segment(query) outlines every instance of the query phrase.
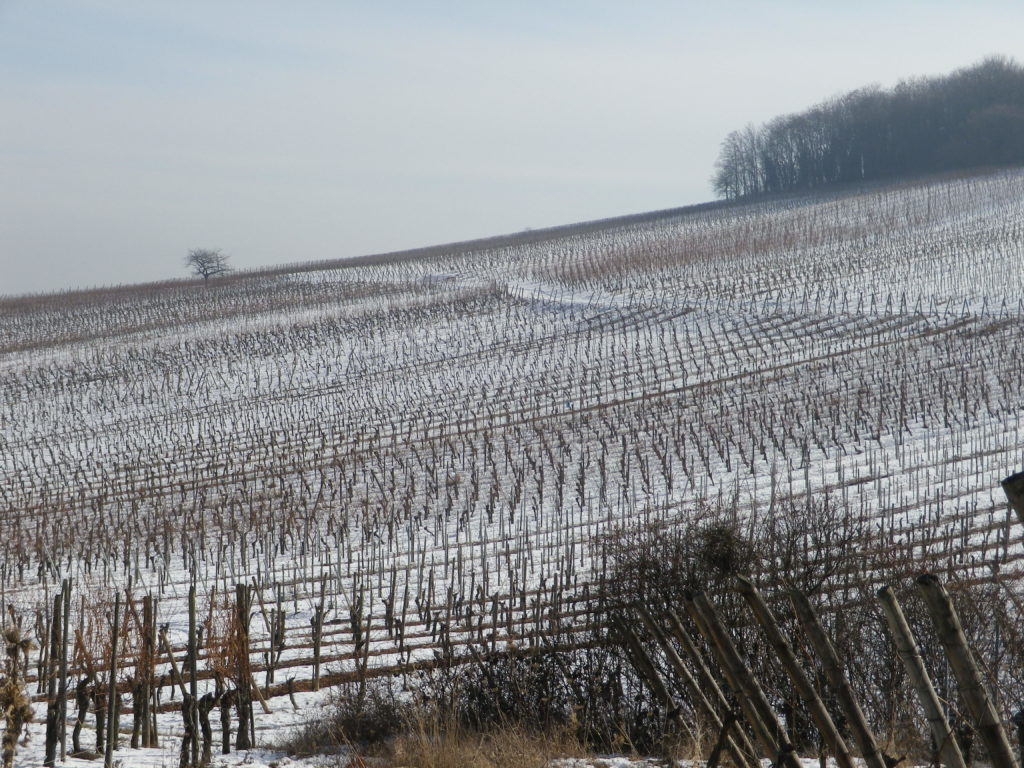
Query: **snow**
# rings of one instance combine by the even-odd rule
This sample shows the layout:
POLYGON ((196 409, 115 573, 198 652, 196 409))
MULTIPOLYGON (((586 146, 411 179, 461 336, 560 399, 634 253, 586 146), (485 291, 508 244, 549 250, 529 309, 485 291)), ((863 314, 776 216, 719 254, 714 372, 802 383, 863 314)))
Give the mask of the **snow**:
MULTIPOLYGON (((773 509, 780 500, 826 493, 893 534, 893 541, 962 551, 965 568, 1017 567, 1019 530, 1000 495, 999 479, 1023 467, 1024 364, 1019 351, 1024 322, 1024 171, 989 176, 689 214, 536 243, 394 263, 261 275, 208 290, 178 289, 0 310, 0 498, 7 526, 0 554, 6 567, 3 602, 28 616, 69 576, 88 610, 74 620, 100 620, 116 588, 160 596, 160 618, 180 651, 186 632, 185 597, 194 573, 205 605, 218 590, 217 618, 235 582, 258 583, 267 601, 280 584, 289 640, 280 676, 311 677, 309 617, 326 582, 329 667, 338 672, 355 669, 350 611, 361 597, 377 666, 434 658, 441 617, 455 645, 522 643, 534 620, 530 600, 561 605, 597 577, 593 543, 622 526, 679 521, 702 502, 734 504, 742 514, 773 509), (406 623, 404 642, 383 629, 388 599, 406 623), (491 624, 493 611, 513 618, 491 624)), ((256 722, 270 744, 322 705, 318 697, 302 694, 300 713, 280 698, 256 722)), ((121 751, 125 765, 175 765, 174 747, 157 755, 121 751)), ((257 614, 252 642, 263 650, 269 634, 257 614)), ((41 730, 37 722, 25 759, 40 756, 41 730)), ((281 757, 261 752, 238 758, 266 765, 281 757)), ((170 714, 160 724, 171 739, 179 726, 170 714)))

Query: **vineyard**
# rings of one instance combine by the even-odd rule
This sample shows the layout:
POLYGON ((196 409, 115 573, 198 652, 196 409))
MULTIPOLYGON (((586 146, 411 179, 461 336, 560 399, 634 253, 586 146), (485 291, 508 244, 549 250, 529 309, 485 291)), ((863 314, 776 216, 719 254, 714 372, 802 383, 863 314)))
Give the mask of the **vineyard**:
MULTIPOLYGON (((804 572, 825 571, 814 596, 826 624, 865 590, 931 569, 953 584, 998 584, 1001 611, 1019 605, 1022 531, 998 484, 1024 467, 1024 172, 1016 170, 674 211, 405 254, 233 274, 221 279, 0 299, 0 611, 36 645, 24 667, 30 691, 44 703, 54 628, 63 616, 68 692, 82 676, 107 680, 113 645, 121 693, 142 689, 160 735, 177 738, 183 730, 173 695, 190 663, 195 695, 240 678, 261 703, 249 725, 259 744, 277 728, 300 722, 327 686, 456 665, 481 653, 587 648, 604 626, 601 611, 644 587, 609 575, 652 541, 726 521, 752 541, 801 543, 804 572), (815 520, 793 533, 810 509, 838 522, 830 537, 814 538, 815 520)), ((1005 651, 992 674, 1007 712, 1021 689, 1005 651)), ((769 550, 748 553, 762 583, 791 578, 769 550)), ((1008 644, 983 632, 980 618, 976 642, 1008 644)))

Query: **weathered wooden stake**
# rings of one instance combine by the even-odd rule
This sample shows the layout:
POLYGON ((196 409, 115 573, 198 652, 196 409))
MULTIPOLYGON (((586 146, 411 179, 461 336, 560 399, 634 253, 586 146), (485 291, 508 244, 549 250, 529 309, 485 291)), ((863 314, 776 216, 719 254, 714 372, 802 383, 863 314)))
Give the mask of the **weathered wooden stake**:
MULTIPOLYGON (((749 758, 740 748, 719 717, 715 709, 665 634, 653 619, 646 609, 640 608, 639 613, 649 632, 657 640, 673 669, 682 681, 692 701, 703 714, 712 728, 720 733, 716 749, 720 752, 723 747, 729 751, 736 765, 751 768, 758 768, 757 762, 749 758)), ((726 709, 727 717, 734 717, 731 709, 726 709)), ((712 761, 709 757, 709 766, 712 761)))
POLYGON ((150 623, 151 639, 150 649, 151 647, 149 675, 150 696, 149 700, 150 722, 150 747, 159 748, 159 736, 157 726, 157 711, 159 704, 160 689, 156 684, 156 666, 159 653, 158 621, 159 607, 159 600, 151 597, 152 610, 150 623))
POLYGON ((926 671, 920 652, 909 626, 893 591, 888 585, 879 590, 877 594, 888 624, 893 635, 898 653, 905 667, 926 716, 932 737, 943 762, 950 768, 966 768, 965 761, 950 727, 937 694, 926 671))
POLYGON ((238 714, 238 730, 236 736, 236 750, 250 749, 253 742, 251 732, 253 726, 252 695, 252 676, 249 658, 249 631, 252 594, 249 586, 240 582, 236 587, 236 611, 238 631, 237 648, 238 657, 236 661, 238 665, 237 696, 236 703, 238 714))
MULTIPOLYGON (((675 612, 670 610, 667 614, 672 634, 687 655, 697 671, 697 678, 703 691, 711 697, 711 701, 719 707, 723 712, 734 712, 734 705, 727 699, 707 665, 703 656, 691 638, 689 633, 675 612)), ((736 727, 734 739, 745 756, 745 762, 759 766, 756 749, 749 739, 744 729, 736 727)))
POLYGON ((681 713, 681 709, 675 701, 674 697, 655 667, 633 630, 619 619, 616 623, 616 629, 626 642, 626 649, 633 662, 634 667, 653 694, 660 702, 668 715, 681 730, 691 731, 681 713))
POLYGON ((798 660, 791 645, 782 632, 777 621, 756 586, 748 579, 738 575, 737 580, 738 590, 749 606, 756 620, 765 632, 771 645, 800 697, 808 708, 818 730, 840 768, 855 768, 848 748, 814 687, 798 660))
POLYGON ((1016 762, 1005 732, 987 692, 956 613, 946 590, 934 575, 925 574, 917 578, 917 584, 924 598, 946 655, 957 681, 963 699, 993 763, 996 768, 1016 768, 1016 762))
POLYGON ((706 768, 716 768, 719 764, 722 751, 727 745, 730 739, 729 732, 737 722, 737 715, 735 711, 731 710, 726 713, 725 719, 719 728, 719 734, 707 761, 706 768))
POLYGON ((162 627, 160 631, 160 638, 163 649, 166 654, 171 666, 172 672, 172 681, 178 688, 183 697, 187 695, 187 691, 185 688, 183 679, 180 672, 166 633, 166 628, 162 627))
POLYGON ((71 598, 71 579, 64 579, 62 583, 62 630, 60 654, 60 683, 58 691, 58 699, 60 703, 58 716, 59 724, 60 758, 63 763, 66 759, 67 724, 68 674, 68 648, 71 598))
POLYGON ((47 701, 47 709, 45 741, 44 766, 51 768, 55 765, 59 740, 58 723, 60 708, 57 697, 60 644, 63 634, 61 626, 61 619, 63 611, 63 592, 54 595, 53 610, 50 622, 50 649, 48 657, 46 689, 47 701))
POLYGON ((805 633, 817 653, 828 682, 834 693, 847 720, 850 730, 868 768, 887 768, 867 721, 843 670, 842 664, 830 640, 824 631, 805 595, 797 589, 790 589, 789 595, 805 633))
POLYGON ((141 746, 146 747, 155 747, 152 738, 151 708, 155 657, 153 600, 151 595, 146 595, 143 600, 142 635, 142 649, 139 674, 141 678, 141 687, 139 705, 141 709, 139 716, 141 746))
POLYGON ((121 604, 119 591, 115 596, 114 616, 113 625, 111 654, 109 668, 109 686, 107 700, 108 713, 107 722, 107 735, 104 764, 105 768, 113 768, 113 753, 118 736, 118 727, 116 715, 117 679, 118 642, 120 631, 120 614, 121 604))
POLYGON ((717 650, 717 655, 731 687, 739 700, 746 716, 763 748, 774 762, 793 768, 800 768, 800 762, 789 741, 788 735, 755 678, 737 650, 714 608, 703 594, 697 594, 687 601, 688 607, 692 605, 700 619, 698 626, 712 647, 717 650))
POLYGON ((198 654, 197 639, 196 588, 194 580, 189 589, 189 627, 188 650, 188 664, 190 680, 189 687, 189 710, 188 715, 191 725, 190 732, 191 740, 190 745, 192 766, 198 765, 199 759, 198 677, 197 672, 197 658, 198 654))

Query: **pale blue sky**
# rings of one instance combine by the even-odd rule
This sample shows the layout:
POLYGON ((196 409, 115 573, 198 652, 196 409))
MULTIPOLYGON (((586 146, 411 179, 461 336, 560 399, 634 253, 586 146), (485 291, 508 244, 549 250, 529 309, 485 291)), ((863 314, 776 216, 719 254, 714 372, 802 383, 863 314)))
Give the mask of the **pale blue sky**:
POLYGON ((720 141, 731 129, 806 107, 831 95, 871 83, 890 85, 907 76, 944 73, 997 52, 1024 61, 1024 3, 1014 2, 704 2, 456 2, 414 3, 92 0, 0 0, 0 295, 184 276, 183 256, 192 247, 222 247, 239 267, 358 255, 710 200, 709 180, 720 141))

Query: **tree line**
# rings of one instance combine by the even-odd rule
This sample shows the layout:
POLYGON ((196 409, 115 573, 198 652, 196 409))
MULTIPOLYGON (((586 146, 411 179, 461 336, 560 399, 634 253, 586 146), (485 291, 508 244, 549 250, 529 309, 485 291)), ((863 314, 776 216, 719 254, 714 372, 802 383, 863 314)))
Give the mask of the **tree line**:
POLYGON ((730 133, 723 142, 712 181, 716 192, 726 199, 777 192, 807 190, 835 183, 893 178, 980 166, 1024 163, 1024 67, 1005 57, 994 57, 944 76, 904 80, 892 89, 870 86, 833 98, 800 113, 777 117, 759 127, 752 125, 730 133))

